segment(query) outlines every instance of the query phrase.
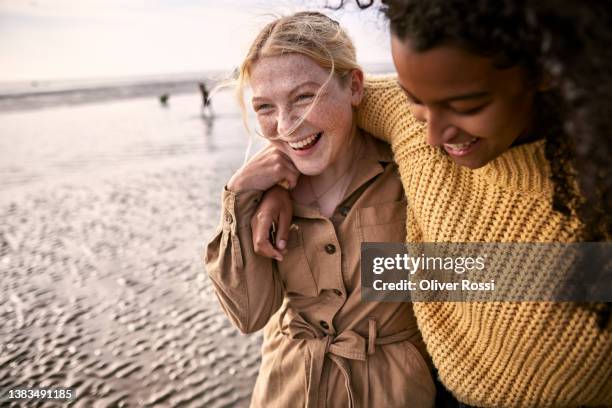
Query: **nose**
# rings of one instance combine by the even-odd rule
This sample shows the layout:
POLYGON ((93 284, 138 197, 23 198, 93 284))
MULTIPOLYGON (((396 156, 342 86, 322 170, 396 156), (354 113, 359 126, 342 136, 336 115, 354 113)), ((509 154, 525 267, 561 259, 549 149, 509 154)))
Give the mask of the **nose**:
POLYGON ((297 122, 297 118, 290 109, 280 109, 277 118, 277 136, 288 136, 293 129, 292 128, 297 122))
POLYGON ((426 140, 429 145, 434 146, 440 146, 444 143, 453 138, 457 132, 456 128, 446 120, 443 113, 431 108, 422 107, 422 112, 419 113, 423 119, 420 119, 417 115, 417 119, 427 122, 427 129, 426 140))

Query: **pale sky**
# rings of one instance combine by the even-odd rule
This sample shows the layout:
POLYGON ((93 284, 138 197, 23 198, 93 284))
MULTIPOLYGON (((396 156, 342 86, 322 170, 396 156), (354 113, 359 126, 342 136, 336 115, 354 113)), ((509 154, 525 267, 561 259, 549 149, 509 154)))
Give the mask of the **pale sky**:
MULTIPOLYGON (((0 0, 0 81, 92 78, 196 72, 212 69, 231 69, 239 64, 258 29, 272 19, 271 13, 285 14, 307 8, 322 8, 326 0, 115 0, 0 0)), ((387 27, 383 17, 374 7, 361 12, 350 0, 341 12, 324 11, 339 21, 349 33, 357 46, 359 63, 391 63, 387 27)))

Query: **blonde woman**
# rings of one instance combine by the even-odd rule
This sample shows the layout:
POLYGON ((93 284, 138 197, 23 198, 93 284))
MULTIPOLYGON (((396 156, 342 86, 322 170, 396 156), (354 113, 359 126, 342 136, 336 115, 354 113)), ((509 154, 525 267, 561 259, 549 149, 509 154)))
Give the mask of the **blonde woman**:
POLYGON ((271 22, 258 35, 240 69, 240 89, 247 84, 252 88, 252 105, 262 132, 271 143, 235 173, 223 192, 221 226, 207 248, 206 267, 222 307, 229 318, 243 333, 252 333, 266 326, 261 367, 251 402, 254 407, 389 406, 431 407, 434 403, 435 389, 430 372, 430 364, 409 303, 361 302, 359 258, 361 242, 403 242, 405 238, 406 201, 390 148, 356 127, 355 110, 363 96, 363 74, 356 62, 354 46, 338 23, 319 13, 303 12, 271 22), (263 191, 283 181, 289 184, 294 212, 294 225, 273 260, 254 253, 250 223, 263 191))

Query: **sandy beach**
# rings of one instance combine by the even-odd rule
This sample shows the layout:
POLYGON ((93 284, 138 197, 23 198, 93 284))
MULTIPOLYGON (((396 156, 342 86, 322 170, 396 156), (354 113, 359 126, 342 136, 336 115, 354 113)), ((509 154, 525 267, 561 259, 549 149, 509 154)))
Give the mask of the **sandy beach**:
MULTIPOLYGON (((23 387, 76 387, 76 400, 70 405, 81 407, 175 406, 246 407, 259 366, 261 335, 241 335, 222 314, 202 264, 203 247, 218 225, 221 188, 234 169, 241 165, 247 139, 230 92, 221 92, 213 100, 217 118, 208 123, 199 116, 199 94, 172 95, 166 108, 153 97, 33 110, 0 112, 0 271, 0 389, 23 387)), ((8 406, 58 406, 50 403, 12 403, 8 406)))

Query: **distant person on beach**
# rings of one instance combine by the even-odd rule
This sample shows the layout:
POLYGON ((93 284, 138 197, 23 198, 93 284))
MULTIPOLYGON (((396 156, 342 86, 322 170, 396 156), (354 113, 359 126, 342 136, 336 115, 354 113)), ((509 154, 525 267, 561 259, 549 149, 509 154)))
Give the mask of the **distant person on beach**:
MULTIPOLYGON (((387 302, 361 302, 359 249, 362 242, 402 242, 405 238, 406 201, 390 146, 373 138, 356 126, 355 108, 359 105, 363 94, 363 74, 356 62, 355 47, 337 22, 317 12, 302 12, 271 22, 259 33, 240 68, 239 91, 248 83, 254 93, 251 102, 264 137, 271 143, 239 169, 230 179, 222 194, 222 215, 218 231, 207 247, 205 262, 218 299, 228 318, 244 333, 252 333, 265 327, 261 366, 251 401, 252 407, 433 407, 435 387, 430 370, 430 361, 418 331, 411 303, 387 302), (250 223, 263 192, 284 180, 292 190, 288 202, 294 207, 293 228, 277 243, 279 250, 273 260, 254 253, 250 223)), ((273 229, 270 239, 275 242, 273 229)))
POLYGON ((202 116, 206 116, 210 118, 214 117, 214 114, 212 110, 212 106, 210 97, 209 92, 204 82, 199 82, 198 85, 201 94, 202 100, 202 104, 201 108, 202 116))
MULTIPOLYGON (((364 98, 358 109, 358 125, 391 144, 408 200, 407 242, 552 242, 609 241, 612 237, 612 187, 610 130, 611 78, 611 10, 607 1, 527 2, 519 0, 383 0, 392 35, 391 51, 398 76, 366 80, 364 98)), ((609 303, 539 302, 417 302, 414 307, 419 326, 442 383, 465 405, 496 407, 551 407, 612 406, 612 326, 609 303)), ((292 193, 275 186, 262 198, 257 209, 249 208, 256 253, 275 258, 283 247, 292 218, 301 216, 296 207, 287 204, 292 193), (276 241, 266 239, 274 220, 277 228, 276 241)), ((318 319, 320 315, 312 314, 305 318, 318 319)), ((516 280, 526 278, 516 271, 516 280)), ((250 254, 251 247, 240 250, 250 254)), ((384 226, 392 229, 397 222, 384 226)), ((546 285, 555 282, 533 282, 546 285)))
POLYGON ((159 100, 161 105, 166 106, 168 103, 170 96, 169 94, 165 93, 159 96, 159 100))

